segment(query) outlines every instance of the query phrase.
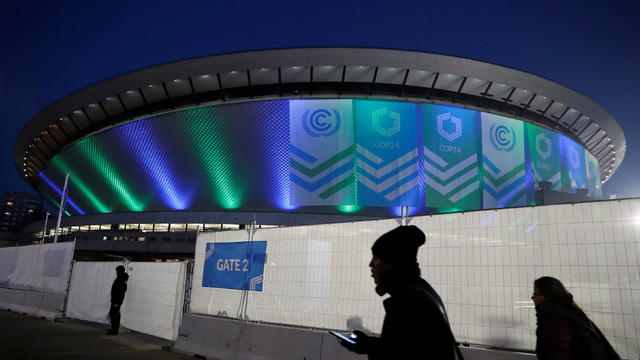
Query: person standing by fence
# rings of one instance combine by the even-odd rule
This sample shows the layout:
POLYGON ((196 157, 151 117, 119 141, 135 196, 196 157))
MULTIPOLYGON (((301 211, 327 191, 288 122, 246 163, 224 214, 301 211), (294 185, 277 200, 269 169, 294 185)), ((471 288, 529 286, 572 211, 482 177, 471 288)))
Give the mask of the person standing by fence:
POLYGON ((111 329, 107 333, 107 335, 117 335, 119 331, 120 321, 121 316, 120 312, 127 288, 127 281, 129 277, 125 271, 125 267, 121 265, 116 267, 116 278, 112 284, 111 293, 111 303, 109 313, 111 324, 111 329))

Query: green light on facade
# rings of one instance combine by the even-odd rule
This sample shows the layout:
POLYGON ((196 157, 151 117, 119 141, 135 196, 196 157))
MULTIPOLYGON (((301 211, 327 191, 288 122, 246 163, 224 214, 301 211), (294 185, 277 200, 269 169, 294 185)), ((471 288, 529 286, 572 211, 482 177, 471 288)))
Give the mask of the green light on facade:
MULTIPOLYGON (((51 197, 45 193, 41 191, 40 192, 41 194, 45 196, 45 198, 46 198, 59 209, 60 207, 60 203, 56 201, 51 197)), ((65 209, 64 213, 65 215, 70 216, 72 215, 67 211, 65 209)))
POLYGON ((69 179, 70 181, 71 187, 77 187, 81 192, 98 211, 102 213, 109 213, 112 211, 106 207, 96 196, 90 189, 71 169, 61 158, 59 155, 51 160, 51 164, 58 169, 61 173, 70 173, 69 179))
MULTIPOLYGON (((436 211, 436 213, 441 214, 451 213, 460 212, 464 211, 466 209, 456 208, 438 208, 436 211)), ((453 219, 453 217, 451 216, 447 216, 446 219, 448 221, 452 221, 453 219)))
POLYGON ((184 129, 192 142, 198 161, 204 170, 210 187, 210 195, 215 202, 224 209, 236 209, 242 205, 246 191, 246 181, 237 175, 234 170, 241 167, 234 164, 231 144, 225 134, 225 122, 229 121, 223 118, 220 109, 210 108, 202 108, 188 111, 184 113, 187 123, 184 129))
POLYGON ((362 206, 354 205, 343 205, 341 206, 337 206, 336 209, 344 213, 354 213, 361 210, 363 208, 362 206))
POLYGON ((119 202, 123 203, 130 211, 144 211, 144 205, 134 197, 126 183, 122 178, 106 154, 95 141, 93 136, 81 141, 76 147, 101 176, 111 187, 119 197, 119 202))

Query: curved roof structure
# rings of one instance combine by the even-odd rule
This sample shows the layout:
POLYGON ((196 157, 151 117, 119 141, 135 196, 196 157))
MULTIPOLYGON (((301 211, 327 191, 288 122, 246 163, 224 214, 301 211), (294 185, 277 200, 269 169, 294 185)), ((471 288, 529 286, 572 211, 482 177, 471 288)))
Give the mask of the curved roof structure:
POLYGON ((616 120, 598 104, 571 89, 529 73, 479 61, 444 55, 410 51, 366 48, 294 48, 243 52, 195 58, 145 68, 102 81, 67 96, 41 111, 20 133, 13 148, 16 168, 33 187, 39 173, 57 153, 89 135, 121 124, 152 115, 211 104, 297 97, 312 98, 384 98, 411 101, 437 101, 513 117, 555 130, 575 140, 598 159, 602 182, 607 181, 621 164, 626 150, 626 139, 616 120))

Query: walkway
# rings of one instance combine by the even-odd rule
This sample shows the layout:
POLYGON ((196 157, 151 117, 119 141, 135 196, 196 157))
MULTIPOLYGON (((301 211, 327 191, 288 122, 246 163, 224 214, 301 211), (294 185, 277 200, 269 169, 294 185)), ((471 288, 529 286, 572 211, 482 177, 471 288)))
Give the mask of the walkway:
POLYGON ((168 347, 171 342, 144 334, 126 331, 117 336, 105 336, 106 326, 70 320, 62 322, 54 322, 6 311, 0 311, 0 356, 3 360, 26 359, 60 360, 65 359, 131 359, 144 360, 149 359, 160 360, 193 359, 189 357, 163 350, 163 347, 168 347))

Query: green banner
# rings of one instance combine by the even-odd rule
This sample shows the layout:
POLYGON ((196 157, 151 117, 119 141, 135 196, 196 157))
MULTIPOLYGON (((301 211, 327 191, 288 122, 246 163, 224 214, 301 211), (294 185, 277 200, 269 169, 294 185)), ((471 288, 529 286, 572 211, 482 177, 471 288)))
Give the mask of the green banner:
POLYGON ((588 192, 588 196, 594 198, 598 199, 602 199, 602 192, 600 176, 600 170, 598 165, 598 161, 589 151, 585 150, 586 168, 587 176, 588 192))
POLYGON ((425 187, 425 202, 427 207, 433 207, 449 211, 477 209, 481 208, 480 178, 478 157, 477 112, 456 107, 426 104, 423 108, 424 155, 425 187))
POLYGON ((558 134, 552 131, 529 123, 525 123, 528 140, 529 149, 535 189, 539 189, 539 183, 543 181, 551 183, 551 190, 560 191, 562 186, 561 179, 562 179, 560 147, 558 134))
POLYGON ((483 209, 526 205, 527 199, 525 168, 524 126, 522 121, 487 113, 481 113, 482 125, 483 181, 483 209))

